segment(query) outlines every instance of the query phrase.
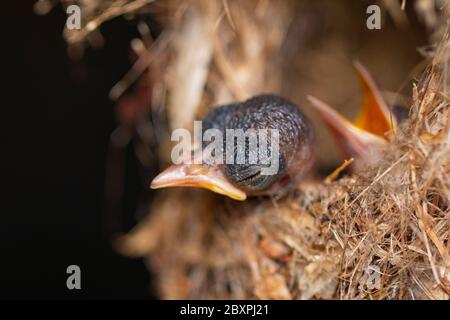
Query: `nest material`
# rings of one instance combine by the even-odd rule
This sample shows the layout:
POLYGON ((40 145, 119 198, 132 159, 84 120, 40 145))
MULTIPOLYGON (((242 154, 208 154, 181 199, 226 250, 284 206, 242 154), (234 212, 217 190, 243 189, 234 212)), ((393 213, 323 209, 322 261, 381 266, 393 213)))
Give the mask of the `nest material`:
POLYGON ((213 298, 308 299, 312 298, 367 299, 448 299, 450 292, 450 130, 449 86, 448 79, 450 52, 449 37, 447 33, 441 44, 430 67, 426 70, 414 93, 410 119, 398 129, 382 163, 361 175, 348 177, 328 184, 318 183, 303 185, 297 193, 279 201, 255 199, 241 204, 198 190, 167 190, 150 210, 154 213, 134 231, 120 240, 120 250, 132 255, 148 255, 150 264, 157 275, 157 285, 163 298, 213 298))
MULTIPOLYGON (((187 298, 230 299, 448 299, 450 292, 450 206, 450 180, 449 85, 448 81, 450 45, 447 33, 436 51, 432 62, 413 91, 412 103, 409 120, 392 133, 391 143, 382 162, 362 174, 350 176, 331 183, 315 182, 301 185, 295 193, 282 200, 252 199, 244 203, 238 203, 201 190, 182 189, 163 191, 152 205, 150 217, 130 233, 117 241, 118 250, 128 255, 147 257, 155 278, 157 288, 162 298, 171 299, 187 298)), ((246 95, 244 88, 251 92, 261 90, 264 86, 277 90, 277 81, 268 84, 263 76, 251 68, 268 72, 272 66, 261 67, 271 53, 270 48, 279 46, 279 35, 271 39, 262 28, 259 33, 252 29, 251 22, 238 28, 245 36, 246 30, 261 38, 256 49, 241 52, 234 74, 227 72, 234 63, 224 59, 223 48, 214 44, 212 50, 206 46, 213 62, 208 79, 198 79, 197 87, 203 90, 204 80, 212 87, 217 86, 223 91, 216 90, 215 101, 221 97, 246 95), (228 86, 220 87, 220 77, 213 78, 216 71, 228 86), (236 74, 243 78, 236 81, 236 74)), ((189 123, 195 116, 195 108, 190 108, 191 112, 171 120, 189 123)), ((218 9, 208 7, 208 14, 196 16, 207 24, 218 9)), ((283 21, 278 24, 272 20, 271 28, 279 31, 286 30, 283 21)), ((190 66, 199 72, 207 59, 203 56, 203 60, 190 66)), ((225 48, 232 48, 233 40, 224 33, 225 48)), ((169 82, 169 93, 183 82, 169 82)), ((289 16, 289 12, 283 11, 270 17, 289 16)), ((168 105, 169 110, 178 108, 172 100, 168 105)), ((184 27, 188 29, 193 22, 188 19, 184 27)), ((276 80, 279 75, 276 71, 271 72, 276 80)), ((243 21, 235 18, 231 24, 243 21)), ((260 19, 259 24, 268 25, 260 19)))
MULTIPOLYGON (((286 198, 280 200, 261 198, 239 203, 202 190, 190 189, 164 190, 153 202, 150 215, 128 234, 117 239, 117 249, 126 255, 147 257, 151 269, 155 274, 156 287, 162 298, 283 299, 448 299, 450 292, 450 151, 449 70, 450 48, 447 22, 435 13, 435 8, 442 2, 415 0, 415 6, 434 35, 442 39, 431 63, 414 89, 409 120, 392 133, 391 143, 382 162, 365 172, 333 181, 317 181, 304 184, 286 198), (433 2, 435 6, 424 5, 433 2)), ((344 28, 330 36, 322 48, 309 49, 316 38, 321 36, 315 15, 335 11, 342 21, 352 22, 340 4, 315 2, 293 10, 301 2, 291 1, 280 3, 263 0, 242 2, 226 1, 120 1, 120 6, 111 1, 87 0, 63 2, 81 4, 87 8, 82 31, 64 34, 69 43, 76 43, 95 38, 97 27, 104 21, 121 14, 139 12, 156 4, 166 12, 175 12, 169 27, 151 47, 140 48, 140 56, 146 58, 153 76, 153 105, 166 106, 172 127, 189 126, 198 114, 202 114, 208 106, 245 98, 253 94, 266 91, 283 93, 289 85, 298 86, 294 79, 289 77, 295 69, 293 53, 302 52, 303 63, 313 66, 318 70, 343 65, 336 54, 343 48, 341 34, 349 30, 344 28)), ((393 1, 387 8, 394 20, 404 24, 405 15, 393 1)), ((314 94, 318 87, 323 98, 324 92, 312 76, 302 89, 314 94)), ((162 140, 162 158, 171 153, 161 134, 162 140)), ((333 84, 329 93, 330 97, 336 97, 339 87, 333 84)), ((341 69, 327 74, 345 74, 341 69)), ((40 0, 41 5, 50 1, 40 0)))

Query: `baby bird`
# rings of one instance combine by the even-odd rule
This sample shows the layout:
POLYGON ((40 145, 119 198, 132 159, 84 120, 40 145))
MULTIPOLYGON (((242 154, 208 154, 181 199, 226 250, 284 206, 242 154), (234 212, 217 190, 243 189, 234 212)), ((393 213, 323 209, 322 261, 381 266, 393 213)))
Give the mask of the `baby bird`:
POLYGON ((380 160, 388 142, 388 138, 385 134, 397 127, 397 117, 391 111, 387 103, 384 99, 379 88, 367 70, 358 62, 354 62, 353 66, 361 86, 362 96, 362 103, 359 114, 353 123, 346 119, 331 107, 317 98, 310 96, 308 98, 312 105, 319 113, 321 117, 330 129, 340 150, 344 157, 354 157, 353 171, 358 171, 374 165, 380 160))
MULTIPOLYGON (((314 132, 310 121, 295 104, 279 96, 268 94, 262 94, 249 99, 241 103, 231 104, 214 108, 207 114, 203 121, 203 131, 210 129, 219 129, 224 135, 227 129, 241 129, 245 132, 249 129, 254 129, 258 137, 257 149, 261 143, 261 131, 273 129, 278 130, 278 171, 273 174, 264 174, 263 169, 269 165, 259 162, 254 164, 249 161, 251 153, 256 152, 246 139, 245 145, 245 163, 210 163, 209 159, 204 154, 200 165, 196 163, 173 165, 157 176, 152 182, 151 187, 155 189, 166 187, 183 186, 202 187, 228 196, 237 200, 245 200, 247 196, 280 194, 288 190, 290 186, 298 182, 312 166, 314 157, 314 132)), ((224 140, 223 153, 226 159, 226 152, 233 152, 236 157, 239 142, 232 141, 233 149, 227 150, 224 140)), ((266 144, 270 146, 270 140, 266 144)), ((207 147, 204 142, 203 148, 207 147)), ((268 141, 270 136, 266 135, 268 141)))

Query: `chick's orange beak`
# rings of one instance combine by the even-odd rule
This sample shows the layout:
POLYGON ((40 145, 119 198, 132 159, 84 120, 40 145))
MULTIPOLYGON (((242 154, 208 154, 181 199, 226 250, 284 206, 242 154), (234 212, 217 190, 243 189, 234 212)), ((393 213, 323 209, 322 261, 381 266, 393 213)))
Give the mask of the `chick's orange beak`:
POLYGON ((392 117, 388 106, 381 94, 380 90, 367 70, 358 62, 354 62, 353 66, 355 70, 361 86, 363 99, 361 109, 359 114, 355 121, 355 125, 359 128, 379 136, 384 137, 384 134, 396 126, 396 119, 392 117))
POLYGON ((365 163, 372 163, 377 161, 381 153, 387 142, 380 136, 373 134, 354 125, 331 107, 318 99, 308 95, 308 99, 319 113, 321 117, 329 127, 334 136, 339 147, 346 157, 348 156, 355 157, 365 163))
POLYGON ((314 97, 308 95, 308 99, 331 130, 341 150, 345 156, 352 156, 362 161, 362 164, 370 164, 378 161, 387 143, 384 134, 396 126, 395 118, 391 117, 388 107, 381 94, 379 89, 367 70, 360 63, 355 62, 354 67, 361 85, 362 91, 362 105, 356 120, 352 123, 342 116, 330 106, 314 97))
POLYGON ((218 165, 207 166, 200 164, 181 164, 177 165, 172 165, 154 178, 151 184, 151 189, 156 189, 170 187, 197 187, 207 189, 217 193, 225 195, 233 199, 242 201, 246 199, 246 193, 235 186, 227 179, 218 165))

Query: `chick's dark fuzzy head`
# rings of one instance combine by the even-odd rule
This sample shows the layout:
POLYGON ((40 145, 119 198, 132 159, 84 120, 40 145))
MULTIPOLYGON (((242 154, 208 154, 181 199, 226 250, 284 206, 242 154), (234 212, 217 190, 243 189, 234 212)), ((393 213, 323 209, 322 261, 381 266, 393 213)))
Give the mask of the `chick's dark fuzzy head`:
POLYGON ((300 179, 312 165, 314 144, 314 135, 312 126, 306 116, 291 102, 278 96, 267 94, 256 96, 243 102, 220 106, 212 109, 205 117, 202 124, 204 138, 211 131, 219 132, 223 139, 218 144, 214 143, 213 152, 207 153, 211 141, 207 139, 203 141, 201 156, 201 164, 184 164, 171 166, 155 178, 152 183, 152 188, 158 188, 178 186, 203 187, 238 200, 245 200, 248 195, 275 194, 283 192, 300 179), (216 155, 217 145, 222 154, 216 155), (227 135, 231 130, 232 136, 227 135), (217 161, 222 156, 222 161, 217 161))
MULTIPOLYGON (((218 129, 225 133, 227 129, 240 129, 247 133, 250 128, 257 133, 267 130, 266 144, 268 155, 273 154, 270 130, 277 130, 279 138, 278 142, 279 156, 277 173, 267 175, 261 172, 263 168, 269 166, 268 164, 251 164, 249 160, 252 154, 259 151, 261 136, 258 137, 258 144, 252 148, 247 138, 245 142, 245 162, 228 164, 224 160, 223 172, 230 181, 244 190, 247 194, 276 193, 282 184, 298 180, 310 166, 313 158, 313 145, 314 135, 312 126, 307 118, 296 105, 284 98, 275 95, 266 94, 253 97, 241 103, 227 105, 216 108, 209 112, 205 118, 203 125, 204 130, 212 128, 218 129)), ((224 141, 223 153, 225 159, 227 152, 232 151, 236 160, 239 146, 236 139, 231 150, 226 148, 226 141, 224 141)))

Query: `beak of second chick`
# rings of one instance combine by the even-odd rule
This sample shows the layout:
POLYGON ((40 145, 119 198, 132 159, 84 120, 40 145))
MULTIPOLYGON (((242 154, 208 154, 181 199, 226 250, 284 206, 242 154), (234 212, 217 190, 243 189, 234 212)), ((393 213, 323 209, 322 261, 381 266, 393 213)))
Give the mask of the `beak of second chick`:
POLYGON ((355 164, 362 168, 365 164, 372 164, 377 162, 380 158, 384 149, 388 143, 384 134, 394 128, 396 124, 395 119, 391 115, 389 109, 380 92, 375 82, 365 68, 360 63, 355 62, 354 67, 362 88, 363 98, 363 102, 358 116, 354 123, 352 123, 342 116, 331 107, 325 103, 314 97, 308 95, 308 99, 324 121, 329 127, 339 147, 345 156, 350 156, 355 158, 355 164))

